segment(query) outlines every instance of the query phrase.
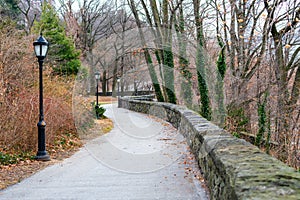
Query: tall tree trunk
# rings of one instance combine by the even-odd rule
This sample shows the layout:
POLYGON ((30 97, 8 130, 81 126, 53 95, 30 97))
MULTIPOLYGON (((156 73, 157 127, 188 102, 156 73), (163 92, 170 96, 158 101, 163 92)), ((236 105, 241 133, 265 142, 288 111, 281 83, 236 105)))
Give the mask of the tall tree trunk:
MULTIPOLYGON (((152 34, 156 36, 155 44, 156 48, 154 52, 155 54, 156 59, 158 63, 159 69, 159 75, 161 79, 162 84, 163 83, 165 82, 164 78, 163 69, 163 58, 164 60, 163 52, 162 43, 163 45, 163 40, 161 26, 161 22, 157 8, 156 1, 150 1, 150 5, 153 15, 154 20, 154 24, 153 24, 151 16, 146 4, 144 0, 141 0, 142 6, 146 14, 147 19, 150 26, 151 28, 152 26, 152 34)), ((168 98, 166 94, 166 89, 164 84, 161 85, 162 90, 162 94, 165 101, 167 101, 168 98)))
POLYGON ((287 141, 288 128, 287 115, 288 117, 287 108, 288 103, 287 103, 289 95, 288 96, 287 81, 287 70, 285 69, 284 58, 283 48, 282 41, 282 37, 279 32, 278 32, 275 24, 274 23, 271 27, 271 34, 272 34, 275 46, 275 58, 276 62, 274 63, 276 79, 277 89, 277 99, 278 97, 277 110, 278 114, 277 115, 277 131, 278 135, 277 140, 279 143, 281 147, 281 159, 284 160, 286 159, 287 151, 287 145, 286 147, 287 141))
POLYGON ((226 113, 224 105, 224 80, 226 69, 225 47, 225 46, 221 38, 219 36, 218 38, 219 45, 221 48, 221 50, 218 57, 217 65, 217 69, 218 73, 217 76, 216 95, 218 107, 217 110, 217 118, 216 118, 218 125, 223 126, 224 126, 225 120, 225 115, 226 113))
POLYGON ((105 70, 103 71, 102 82, 102 92, 105 97, 107 94, 107 71, 105 70))
POLYGON ((296 105, 298 100, 299 100, 300 94, 300 67, 298 67, 296 72, 295 74, 295 78, 292 90, 291 99, 291 105, 296 105))
POLYGON ((89 52, 90 57, 87 57, 87 62, 89 66, 89 76, 90 84, 88 90, 93 94, 97 93, 96 92, 96 85, 95 74, 97 70, 97 68, 93 66, 95 66, 94 59, 94 57, 92 53, 93 52, 89 52))
POLYGON ((117 94, 116 93, 117 78, 119 77, 117 77, 118 65, 118 60, 116 60, 114 64, 113 74, 112 87, 112 95, 114 98, 117 94))
POLYGON ((146 48, 146 43, 144 35, 141 29, 141 24, 137 11, 134 0, 128 0, 128 2, 130 6, 136 20, 137 27, 139 28, 139 33, 143 48, 145 59, 147 64, 150 77, 152 81, 156 96, 157 100, 160 102, 164 102, 164 100, 160 87, 157 76, 155 70, 152 60, 151 56, 147 47, 146 48))
POLYGON ((169 1, 167 0, 163 0, 162 7, 163 19, 162 17, 163 37, 163 67, 166 92, 167 96, 167 100, 168 102, 176 104, 176 98, 174 84, 174 61, 172 49, 172 43, 171 30, 172 26, 168 25, 173 23, 171 19, 173 18, 169 19, 169 9, 168 5, 169 1))
POLYGON ((193 0, 194 8, 194 12, 196 28, 197 40, 197 48, 196 63, 198 82, 198 86, 199 88, 201 105, 200 110, 200 114, 204 117, 209 120, 211 120, 211 110, 210 101, 208 93, 208 89, 207 84, 205 78, 205 64, 204 51, 205 47, 204 43, 203 26, 203 22, 200 16, 199 10, 200 6, 200 1, 198 0, 193 0))
MULTIPOLYGON (((171 16, 169 20, 169 8, 168 4, 169 4, 168 0, 162 0, 162 15, 160 16, 156 2, 156 0, 150 0, 150 5, 153 15, 153 20, 155 25, 156 33, 157 38, 155 42, 158 49, 156 53, 157 60, 160 61, 160 67, 161 77, 164 84, 162 86, 165 98, 165 101, 172 103, 176 103, 176 98, 174 86, 174 61, 172 49, 171 26, 173 22, 171 16)), ((144 2, 143 6, 146 13, 149 13, 147 8, 144 2)), ((149 15, 146 15, 148 16, 148 21, 152 21, 149 15)), ((150 25, 154 25, 151 22, 150 25)))
POLYGON ((188 67, 189 63, 186 50, 187 50, 187 44, 185 34, 185 25, 182 5, 180 5, 179 9, 179 13, 177 22, 175 25, 178 40, 179 50, 179 62, 180 74, 183 76, 181 82, 181 95, 183 98, 184 102, 187 107, 192 108, 192 88, 191 90, 192 84, 191 80, 192 78, 192 74, 189 70, 188 67))
POLYGON ((172 49, 171 45, 172 41, 169 41, 169 43, 165 45, 164 50, 164 68, 163 66, 164 72, 164 76, 166 92, 168 99, 167 99, 169 103, 177 104, 176 103, 176 99, 174 83, 174 62, 172 49))

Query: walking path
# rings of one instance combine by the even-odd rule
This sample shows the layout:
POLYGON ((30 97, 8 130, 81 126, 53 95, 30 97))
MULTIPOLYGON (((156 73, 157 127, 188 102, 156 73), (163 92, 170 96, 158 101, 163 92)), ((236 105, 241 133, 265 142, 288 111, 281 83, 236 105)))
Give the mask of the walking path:
POLYGON ((203 186, 203 181, 195 161, 192 155, 188 150, 185 140, 181 134, 167 123, 153 117, 119 108, 114 105, 106 105, 107 110, 105 114, 114 121, 114 128, 110 133, 90 141, 74 155, 60 163, 51 166, 41 171, 17 184, 10 187, 0 192, 0 200, 26 199, 31 200, 51 199, 55 200, 74 199, 80 199, 89 200, 93 199, 114 200, 147 200, 159 199, 166 200, 181 200, 208 199, 207 194, 203 186))

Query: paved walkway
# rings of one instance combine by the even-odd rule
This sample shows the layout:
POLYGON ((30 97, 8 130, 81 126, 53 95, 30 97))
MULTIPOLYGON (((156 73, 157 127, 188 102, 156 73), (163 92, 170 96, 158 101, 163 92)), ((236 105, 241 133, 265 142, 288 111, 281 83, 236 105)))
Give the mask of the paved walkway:
POLYGON ((17 184, 10 187, 0 192, 0 199, 6 200, 21 199, 35 200, 39 199, 80 199, 89 200, 93 199, 114 200, 141 200, 146 199, 179 200, 208 199, 205 191, 202 186, 202 180, 198 169, 192 156, 188 150, 185 140, 175 129, 168 124, 158 119, 141 114, 118 108, 114 105, 108 105, 106 115, 114 120, 115 127, 111 132, 105 135, 88 142, 83 148, 74 155, 60 163, 51 166, 41 171, 17 184))

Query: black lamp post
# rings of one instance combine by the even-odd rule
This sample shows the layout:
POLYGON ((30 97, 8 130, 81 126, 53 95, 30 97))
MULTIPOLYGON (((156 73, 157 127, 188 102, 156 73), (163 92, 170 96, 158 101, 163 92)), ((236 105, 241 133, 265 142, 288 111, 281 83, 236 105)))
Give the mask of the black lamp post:
POLYGON ((37 154, 35 158, 38 160, 44 161, 48 161, 50 160, 50 156, 48 154, 46 150, 46 143, 45 130, 46 124, 44 120, 43 103, 43 63, 48 51, 49 44, 45 38, 41 34, 39 38, 33 43, 36 56, 38 58, 39 68, 39 117, 39 121, 37 125, 38 127, 38 150, 37 154))
POLYGON ((98 83, 100 79, 100 73, 99 72, 95 72, 96 86, 96 106, 98 107, 99 106, 98 99, 98 86, 99 84, 98 83))

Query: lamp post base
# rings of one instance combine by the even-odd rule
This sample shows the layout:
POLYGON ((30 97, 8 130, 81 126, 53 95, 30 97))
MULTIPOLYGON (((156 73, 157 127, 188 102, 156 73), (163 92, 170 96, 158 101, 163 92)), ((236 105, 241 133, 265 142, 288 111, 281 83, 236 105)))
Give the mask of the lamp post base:
POLYGON ((36 160, 41 161, 50 161, 50 157, 48 153, 45 151, 38 151, 36 156, 35 157, 36 160))

